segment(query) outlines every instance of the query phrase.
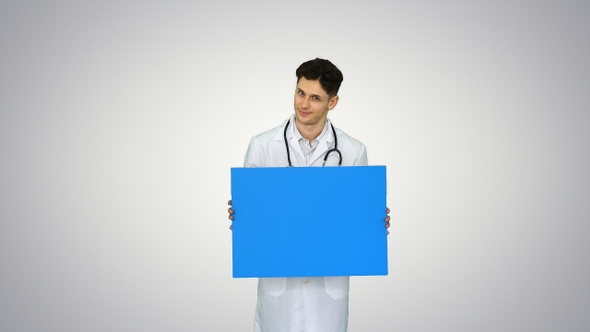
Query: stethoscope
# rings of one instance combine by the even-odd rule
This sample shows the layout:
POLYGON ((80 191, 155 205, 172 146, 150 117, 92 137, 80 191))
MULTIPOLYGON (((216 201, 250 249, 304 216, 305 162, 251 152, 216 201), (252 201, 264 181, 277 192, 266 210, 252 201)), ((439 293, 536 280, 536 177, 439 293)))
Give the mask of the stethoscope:
MULTIPOLYGON (((338 166, 341 166, 342 160, 342 156, 341 152, 337 149, 338 144, 337 137, 334 126, 330 123, 334 138, 334 148, 331 149, 327 151, 325 156, 323 162, 322 166, 325 166, 325 164, 330 153, 335 152, 338 154, 339 159, 338 166)), ((290 155, 290 150, 289 145, 287 139, 287 129, 290 123, 290 118, 285 125, 284 134, 284 139, 287 153, 288 165, 289 167, 293 167, 292 166, 290 155)))

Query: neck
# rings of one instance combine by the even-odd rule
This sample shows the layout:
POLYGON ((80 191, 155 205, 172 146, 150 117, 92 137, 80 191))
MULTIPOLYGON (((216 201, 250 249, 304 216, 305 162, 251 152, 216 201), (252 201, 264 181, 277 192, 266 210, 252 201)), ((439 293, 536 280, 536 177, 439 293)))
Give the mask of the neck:
POLYGON ((309 141, 310 143, 320 135, 324 128, 326 121, 326 120, 316 123, 318 124, 309 125, 303 124, 298 121, 295 116, 295 124, 298 130, 302 137, 309 141))

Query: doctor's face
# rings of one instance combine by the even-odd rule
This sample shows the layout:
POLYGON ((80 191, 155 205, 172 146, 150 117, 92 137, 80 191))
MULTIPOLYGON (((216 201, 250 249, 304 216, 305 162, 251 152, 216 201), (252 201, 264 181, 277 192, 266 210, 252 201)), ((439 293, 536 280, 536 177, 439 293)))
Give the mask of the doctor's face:
POLYGON ((328 112, 336 106, 338 100, 338 96, 330 97, 323 88, 318 80, 309 80, 302 76, 297 84, 294 99, 294 108, 297 122, 307 126, 315 126, 313 125, 323 126, 327 117, 328 112))

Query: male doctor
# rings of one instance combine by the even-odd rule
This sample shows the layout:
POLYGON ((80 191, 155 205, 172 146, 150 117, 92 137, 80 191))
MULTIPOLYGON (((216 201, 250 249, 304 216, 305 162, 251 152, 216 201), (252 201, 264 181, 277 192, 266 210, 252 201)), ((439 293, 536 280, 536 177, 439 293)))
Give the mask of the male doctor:
MULTIPOLYGON (((282 125, 256 136, 251 140, 245 159, 245 167, 315 166, 338 166, 341 159, 341 165, 348 166, 367 165, 367 153, 364 145, 333 126, 327 115, 338 103, 338 91, 343 79, 341 71, 328 60, 317 58, 303 63, 296 71, 297 81, 294 99, 294 114, 282 125), (336 137, 339 153, 330 150, 335 147, 336 137)), ((254 324, 254 332, 346 332, 348 324, 349 277, 315 277, 313 278, 260 278, 258 282, 258 294, 254 324)), ((308 205, 321 204, 321 197, 315 196, 313 190, 298 202, 293 202, 292 208, 304 208, 308 205)), ((386 208, 385 228, 389 228, 389 209, 386 208)), ((229 219, 233 221, 234 217, 230 199, 229 219)))

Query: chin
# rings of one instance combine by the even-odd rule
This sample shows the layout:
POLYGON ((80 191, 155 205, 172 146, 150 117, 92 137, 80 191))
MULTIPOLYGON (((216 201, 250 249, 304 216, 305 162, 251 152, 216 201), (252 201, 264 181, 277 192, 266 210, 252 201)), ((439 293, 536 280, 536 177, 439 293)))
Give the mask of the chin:
POLYGON ((298 116, 296 116, 296 120, 301 124, 306 125, 312 125, 315 123, 310 119, 302 119, 298 116))

